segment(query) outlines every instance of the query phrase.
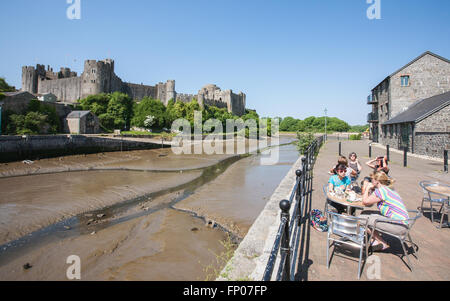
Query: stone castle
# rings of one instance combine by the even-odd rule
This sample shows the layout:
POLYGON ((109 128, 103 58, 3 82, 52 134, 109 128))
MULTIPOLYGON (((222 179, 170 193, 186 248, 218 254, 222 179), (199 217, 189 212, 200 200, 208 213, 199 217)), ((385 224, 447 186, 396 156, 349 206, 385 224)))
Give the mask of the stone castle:
POLYGON ((61 102, 75 103, 84 98, 90 95, 105 93, 122 92, 127 94, 134 99, 138 101, 145 97, 149 97, 158 99, 166 105, 171 99, 185 102, 189 102, 195 97, 201 106, 208 105, 213 105, 222 108, 227 108, 228 111, 236 115, 241 116, 245 114, 246 96, 243 92, 236 94, 229 90, 222 91, 218 86, 210 84, 205 86, 199 90, 197 95, 189 94, 178 94, 175 90, 175 80, 167 80, 165 84, 161 82, 153 86, 123 82, 114 72, 114 60, 110 59, 106 59, 101 61, 91 60, 86 60, 84 64, 84 70, 80 77, 68 68, 61 68, 59 72, 54 72, 50 66, 38 65, 36 67, 28 66, 22 67, 22 91, 26 91, 33 94, 38 94, 53 93, 61 102))

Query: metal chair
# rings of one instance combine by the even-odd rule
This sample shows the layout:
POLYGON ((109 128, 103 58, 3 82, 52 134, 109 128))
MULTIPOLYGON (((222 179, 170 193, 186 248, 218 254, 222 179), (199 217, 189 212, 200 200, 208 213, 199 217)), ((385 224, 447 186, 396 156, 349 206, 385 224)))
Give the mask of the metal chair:
POLYGON ((325 201, 324 214, 325 212, 325 215, 328 210, 328 193, 329 189, 328 188, 329 184, 328 183, 323 186, 323 192, 325 197, 325 201))
POLYGON ((358 266, 358 279, 360 279, 361 273, 361 265, 363 250, 365 250, 365 256, 367 259, 367 244, 368 240, 366 235, 367 231, 368 218, 362 218, 338 214, 333 212, 327 211, 328 224, 327 245, 327 268, 329 268, 330 261, 329 254, 329 250, 331 246, 336 245, 336 243, 350 245, 354 246, 356 244, 360 250, 358 266), (330 241, 332 242, 330 246, 330 241))
MULTIPOLYGON (((441 214, 440 228, 442 228, 443 223, 444 215, 447 215, 447 219, 448 219, 450 215, 449 214, 450 200, 447 199, 447 203, 446 201, 443 206, 442 216, 441 214)), ((448 223, 447 224, 448 226, 448 223)))
MULTIPOLYGON (((407 225, 403 224, 402 221, 397 220, 388 218, 378 219, 374 221, 373 230, 383 233, 387 234, 398 239, 400 242, 403 250, 404 256, 406 256, 408 263, 407 265, 411 272, 413 270, 412 266, 405 248, 406 242, 410 242, 413 246, 418 246, 412 241, 411 237, 410 232, 413 226, 418 219, 423 216, 420 211, 414 210, 408 210, 409 217, 411 214, 415 214, 415 216, 406 220, 407 225), (380 228, 380 224, 385 223, 403 225, 407 228, 403 235, 394 234, 380 228)), ((372 231, 369 241, 372 241, 372 238, 374 231, 372 231)), ((414 253, 413 254, 417 259, 417 256, 414 253)))
MULTIPOLYGON (((437 194, 430 192, 426 189, 426 187, 435 186, 450 186, 445 184, 440 184, 439 182, 425 181, 421 181, 419 184, 421 187, 423 191, 424 196, 423 197, 421 205, 421 209, 422 215, 424 211, 423 209, 423 205, 426 201, 430 203, 430 210, 431 220, 433 224, 434 222, 434 211, 433 204, 440 204, 441 206, 438 212, 440 215, 442 211, 442 210, 448 201, 448 198, 444 198, 441 196, 437 194)), ((442 214, 440 226, 441 228, 444 214, 442 214)))

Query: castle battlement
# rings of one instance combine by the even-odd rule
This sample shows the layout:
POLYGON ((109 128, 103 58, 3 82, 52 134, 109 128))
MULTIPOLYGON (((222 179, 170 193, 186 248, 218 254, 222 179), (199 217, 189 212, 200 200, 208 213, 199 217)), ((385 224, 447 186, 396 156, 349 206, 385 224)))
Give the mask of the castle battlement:
POLYGON ((45 65, 27 66, 22 66, 22 90, 35 94, 53 93, 59 101, 70 103, 76 103, 81 99, 85 98, 90 95, 105 93, 121 92, 129 95, 136 100, 140 100, 145 97, 149 97, 157 99, 167 105, 170 99, 188 102, 196 98, 201 106, 208 105, 214 105, 220 107, 227 107, 228 111, 240 116, 245 114, 245 96, 242 92, 235 94, 230 90, 222 90, 214 84, 207 85, 202 88, 197 95, 185 94, 181 94, 177 95, 175 88, 175 80, 168 80, 165 82, 160 82, 153 86, 148 85, 128 83, 121 80, 114 72, 114 59, 107 58, 103 60, 85 60, 83 73, 79 76, 68 67, 61 67, 59 72, 53 72, 53 68, 48 65, 46 70, 45 65))

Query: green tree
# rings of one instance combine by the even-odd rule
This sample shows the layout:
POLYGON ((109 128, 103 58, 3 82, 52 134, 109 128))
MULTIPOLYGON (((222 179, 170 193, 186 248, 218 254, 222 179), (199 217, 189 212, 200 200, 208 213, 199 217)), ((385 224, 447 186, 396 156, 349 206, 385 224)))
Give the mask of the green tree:
POLYGON ((37 112, 29 112, 25 115, 15 114, 9 115, 9 121, 7 130, 9 133, 13 133, 21 135, 26 135, 47 134, 49 130, 49 124, 47 120, 47 116, 41 113, 37 112))
POLYGON ((125 129, 129 126, 133 113, 133 102, 131 98, 126 94, 116 92, 110 95, 106 113, 111 117, 113 118, 112 125, 114 129, 125 129))
POLYGON ((297 124, 298 120, 293 118, 294 117, 287 117, 283 119, 280 125, 280 131, 296 131, 297 129, 297 124))
POLYGON ((91 111, 95 115, 99 116, 106 113, 107 112, 108 104, 110 100, 110 95, 103 93, 102 94, 92 95, 80 100, 80 104, 83 110, 87 110, 91 111))
POLYGON ((194 125, 194 115, 195 111, 201 111, 200 105, 198 103, 196 99, 193 99, 193 100, 185 105, 185 117, 191 124, 192 129, 194 125))
POLYGON ((367 124, 365 125, 359 125, 351 126, 350 131, 355 132, 361 133, 366 131, 369 127, 369 125, 367 124))
POLYGON ((9 86, 5 80, 5 79, 0 77, 0 92, 15 92, 15 87, 11 86, 9 86))
POLYGON ((163 103, 158 100, 152 99, 148 97, 144 97, 140 103, 135 107, 134 115, 132 119, 131 124, 138 127, 145 127, 144 123, 148 116, 150 115, 154 117, 154 127, 158 128, 162 128, 165 126, 166 114, 166 108, 163 103))

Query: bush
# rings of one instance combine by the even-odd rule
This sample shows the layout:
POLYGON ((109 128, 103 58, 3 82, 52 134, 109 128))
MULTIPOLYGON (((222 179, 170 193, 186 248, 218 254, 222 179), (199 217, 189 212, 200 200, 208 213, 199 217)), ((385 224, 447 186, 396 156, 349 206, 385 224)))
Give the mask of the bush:
POLYGON ((297 143, 297 147, 300 153, 303 154, 314 141, 315 139, 314 135, 310 132, 309 133, 305 133, 297 132, 297 137, 298 141, 297 143))
POLYGON ((8 117, 10 121, 8 124, 7 131, 10 133, 15 133, 21 135, 27 135, 46 134, 49 132, 50 126, 47 120, 47 115, 42 114, 38 112, 29 112, 25 115, 13 114, 8 117))
POLYGON ((361 140, 362 136, 361 134, 356 134, 354 135, 350 135, 349 139, 352 140, 361 140))

